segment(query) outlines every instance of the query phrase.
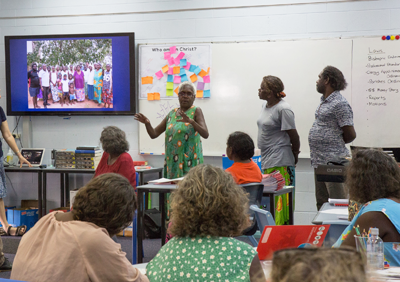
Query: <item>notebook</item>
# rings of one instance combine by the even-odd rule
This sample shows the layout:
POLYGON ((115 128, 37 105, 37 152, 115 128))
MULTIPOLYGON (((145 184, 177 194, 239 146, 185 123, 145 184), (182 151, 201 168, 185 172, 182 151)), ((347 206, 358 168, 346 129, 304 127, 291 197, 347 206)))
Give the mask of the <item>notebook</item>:
POLYGON ((308 244, 314 247, 321 247, 329 229, 330 225, 284 225, 280 226, 266 226, 263 231, 262 235, 258 244, 257 250, 260 260, 271 260, 274 252, 278 250, 290 248, 297 248, 301 245, 308 244))

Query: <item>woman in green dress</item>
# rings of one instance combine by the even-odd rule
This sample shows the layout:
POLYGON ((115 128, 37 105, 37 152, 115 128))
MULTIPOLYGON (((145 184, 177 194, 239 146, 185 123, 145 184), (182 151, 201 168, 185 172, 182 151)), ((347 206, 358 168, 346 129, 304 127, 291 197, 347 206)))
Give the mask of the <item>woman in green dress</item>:
POLYGON ((153 139, 165 132, 165 150, 164 177, 171 179, 181 177, 187 174, 190 169, 199 164, 203 163, 203 156, 202 145, 200 137, 207 139, 209 135, 205 120, 201 108, 193 106, 196 91, 194 85, 187 81, 180 84, 178 94, 180 107, 172 110, 168 114, 157 127, 153 128, 148 118, 141 113, 135 114, 135 119, 144 124, 149 135, 153 139))

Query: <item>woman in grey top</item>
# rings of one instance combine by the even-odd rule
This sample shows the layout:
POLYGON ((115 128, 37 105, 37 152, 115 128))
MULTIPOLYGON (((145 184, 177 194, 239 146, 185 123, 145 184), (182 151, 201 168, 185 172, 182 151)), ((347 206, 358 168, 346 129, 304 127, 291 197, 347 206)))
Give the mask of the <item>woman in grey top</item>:
MULTIPOLYGON (((294 185, 295 171, 295 164, 297 164, 300 145, 299 137, 295 125, 294 114, 289 104, 281 99, 287 95, 283 92, 284 88, 283 82, 277 77, 273 76, 264 76, 258 94, 261 100, 266 100, 263 104, 259 119, 257 120, 258 128, 258 146, 261 150, 262 162, 262 169, 264 174, 268 174, 278 170, 281 173, 285 181, 285 185, 294 185)), ((275 208, 275 220, 277 225, 283 225, 289 221, 288 194, 276 197, 276 206, 270 208, 275 208)))

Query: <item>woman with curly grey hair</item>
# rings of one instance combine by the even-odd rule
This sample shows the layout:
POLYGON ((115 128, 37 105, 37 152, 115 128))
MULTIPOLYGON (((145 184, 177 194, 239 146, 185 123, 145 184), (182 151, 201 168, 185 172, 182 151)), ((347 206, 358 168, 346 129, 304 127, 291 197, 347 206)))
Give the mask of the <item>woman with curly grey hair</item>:
POLYGON ((129 144, 126 139, 126 135, 124 131, 115 126, 109 126, 105 127, 101 134, 100 141, 102 145, 104 152, 99 164, 96 170, 94 177, 96 177, 105 173, 116 173, 121 175, 127 178, 133 187, 136 187, 136 173, 133 161, 131 156, 127 152, 129 149, 129 144))
POLYGON ((89 183, 80 189, 75 198, 73 210, 65 213, 59 211, 53 212, 41 218, 39 222, 22 238, 14 261, 13 270, 11 274, 12 279, 35 282, 44 281, 122 281, 148 282, 147 277, 141 274, 139 270, 133 267, 122 250, 120 245, 114 242, 110 237, 118 233, 132 222, 133 215, 137 207, 137 201, 135 191, 127 179, 118 174, 108 173, 92 179, 89 183))
POLYGON ((171 199, 171 207, 172 211, 170 232, 175 235, 167 244, 163 246, 157 255, 146 267, 148 277, 150 281, 189 281, 193 280, 202 281, 266 281, 257 253, 251 246, 231 237, 241 235, 244 229, 248 228, 248 199, 244 190, 236 184, 232 176, 221 169, 208 165, 202 164, 191 169, 172 194, 171 199))

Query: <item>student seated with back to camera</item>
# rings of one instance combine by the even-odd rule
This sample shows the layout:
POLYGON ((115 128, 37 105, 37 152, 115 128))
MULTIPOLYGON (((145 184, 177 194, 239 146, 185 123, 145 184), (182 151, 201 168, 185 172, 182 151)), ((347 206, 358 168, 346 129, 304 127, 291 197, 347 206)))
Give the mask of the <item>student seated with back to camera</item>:
POLYGON ((23 236, 16 254, 11 275, 11 279, 36 282, 51 281, 72 281, 76 282, 97 281, 134 281, 139 282, 148 281, 147 277, 141 274, 139 270, 133 267, 122 250, 120 245, 114 242, 110 237, 120 232, 131 223, 136 207, 136 195, 133 188, 125 177, 112 173, 107 173, 94 178, 86 185, 80 189, 75 198, 72 211, 66 213, 60 212, 53 212, 41 218, 31 230, 23 236))
POLYGON ((250 245, 231 237, 240 236, 249 223, 248 216, 248 199, 243 189, 235 183, 231 175, 218 168, 208 165, 201 164, 191 169, 184 179, 180 181, 177 188, 171 195, 171 220, 173 224, 168 228, 175 236, 166 244, 146 267, 146 274, 150 281, 266 281, 257 253, 250 245))
POLYGON ((229 168, 225 170, 233 176, 237 184, 243 184, 262 181, 262 174, 260 168, 251 159, 254 155, 254 150, 255 148, 254 143, 250 136, 244 132, 236 131, 229 135, 227 142, 227 147, 226 152, 229 159, 234 161, 234 164, 229 168))

